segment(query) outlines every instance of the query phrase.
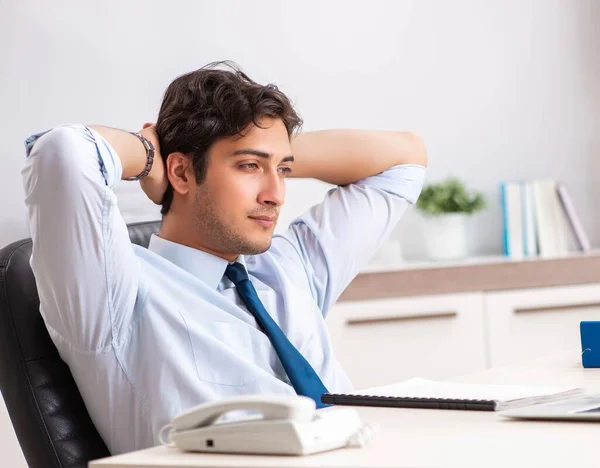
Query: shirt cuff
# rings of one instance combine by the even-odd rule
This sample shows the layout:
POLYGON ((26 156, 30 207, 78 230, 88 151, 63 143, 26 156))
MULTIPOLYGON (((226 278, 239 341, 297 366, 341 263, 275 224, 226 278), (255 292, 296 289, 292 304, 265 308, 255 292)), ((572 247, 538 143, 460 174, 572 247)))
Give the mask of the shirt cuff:
POLYGON ((395 165, 379 174, 357 181, 354 185, 359 185, 373 187, 401 197, 414 204, 417 200, 421 192, 425 180, 426 170, 424 166, 413 164, 395 165))

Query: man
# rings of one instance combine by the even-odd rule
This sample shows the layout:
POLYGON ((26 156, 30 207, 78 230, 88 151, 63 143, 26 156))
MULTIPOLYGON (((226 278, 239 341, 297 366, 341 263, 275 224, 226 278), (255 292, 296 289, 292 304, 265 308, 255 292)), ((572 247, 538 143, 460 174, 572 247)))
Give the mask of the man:
POLYGON ((33 241, 32 266, 38 286, 42 316, 63 360, 69 365, 93 421, 112 455, 156 445, 158 430, 181 411, 203 402, 240 394, 307 394, 319 404, 322 392, 347 392, 352 386, 333 355, 324 320, 327 311, 392 230, 409 204, 415 202, 422 187, 427 156, 422 141, 412 133, 375 131, 335 130, 295 134, 301 122, 285 95, 272 85, 260 86, 233 66, 225 70, 213 64, 175 79, 165 93, 156 126, 147 124, 138 134, 97 126, 67 125, 30 137, 26 143, 28 158, 22 173, 33 241), (159 233, 152 236, 148 250, 131 244, 112 189, 119 179, 138 179, 149 198, 162 206, 163 221, 159 233), (285 234, 273 236, 288 177, 311 177, 337 185, 322 202, 294 221, 285 234))

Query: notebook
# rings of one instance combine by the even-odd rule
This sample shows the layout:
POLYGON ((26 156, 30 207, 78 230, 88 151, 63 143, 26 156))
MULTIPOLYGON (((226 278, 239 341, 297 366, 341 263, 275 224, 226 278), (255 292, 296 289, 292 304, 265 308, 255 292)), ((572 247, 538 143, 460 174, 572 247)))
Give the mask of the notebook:
POLYGON ((322 396, 322 403, 337 405, 401 407, 411 408, 446 409, 490 411, 498 411, 536 404, 549 402, 581 395, 585 393, 585 389, 569 387, 548 387, 504 385, 484 385, 434 381, 421 378, 415 378, 400 383, 358 391, 351 394, 335 394, 327 393, 322 396))

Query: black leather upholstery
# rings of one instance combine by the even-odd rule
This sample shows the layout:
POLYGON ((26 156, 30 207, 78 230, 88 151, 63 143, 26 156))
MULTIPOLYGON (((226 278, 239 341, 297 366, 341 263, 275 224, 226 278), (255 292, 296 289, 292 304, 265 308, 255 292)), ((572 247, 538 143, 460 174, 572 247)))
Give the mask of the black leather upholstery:
MULTIPOLYGON (((11 244, 0 250, 0 388, 19 442, 30 468, 86 468, 89 460, 110 456, 109 451, 93 425, 68 367, 61 359, 49 336, 39 311, 39 300, 34 277, 29 263, 32 245, 31 239, 25 239, 11 244)), ((159 222, 130 224, 129 232, 132 242, 147 247, 151 233, 159 231, 159 222)), ((4 466, 0 457, 0 466, 4 466)))

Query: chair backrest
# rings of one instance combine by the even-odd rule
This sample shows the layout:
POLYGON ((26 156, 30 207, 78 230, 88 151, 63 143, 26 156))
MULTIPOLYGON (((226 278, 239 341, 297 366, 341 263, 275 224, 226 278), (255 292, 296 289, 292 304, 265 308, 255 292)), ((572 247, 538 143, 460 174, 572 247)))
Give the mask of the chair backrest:
MULTIPOLYGON (((29 264, 32 246, 31 238, 11 243, 0 251, 0 388, 19 442, 30 468, 87 468, 89 460, 110 456, 108 449, 93 424, 68 367, 61 359, 48 333, 39 311, 39 300, 35 280, 29 264)), ((128 225, 131 242, 147 247, 151 234, 159 230, 160 222, 150 222, 128 225)))

